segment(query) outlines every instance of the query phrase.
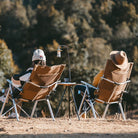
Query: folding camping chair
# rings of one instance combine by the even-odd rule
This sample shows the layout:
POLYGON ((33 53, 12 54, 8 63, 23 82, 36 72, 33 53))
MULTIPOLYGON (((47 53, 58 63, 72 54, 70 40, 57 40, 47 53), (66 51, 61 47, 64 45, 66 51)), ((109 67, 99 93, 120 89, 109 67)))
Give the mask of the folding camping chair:
POLYGON ((104 112, 102 116, 102 118, 105 118, 107 111, 109 107, 109 105, 114 104, 118 104, 121 111, 122 116, 125 121, 126 119, 122 106, 122 99, 123 93, 127 93, 126 88, 127 84, 131 81, 129 80, 131 72, 133 65, 133 63, 132 62, 128 63, 128 67, 124 70, 119 70, 113 63, 111 59, 107 60, 106 66, 104 72, 104 74, 99 83, 97 87, 95 87, 86 82, 82 81, 80 82, 86 86, 86 89, 83 95, 82 94, 82 99, 80 104, 78 113, 81 114, 82 107, 84 106, 84 102, 85 102, 89 105, 88 106, 85 111, 86 114, 91 108, 94 118, 96 118, 97 113, 94 107, 94 103, 97 102, 101 103, 106 105, 104 112), (97 94, 95 98, 93 100, 90 96, 90 93, 88 87, 93 87, 91 88, 95 89, 95 93, 97 94))
POLYGON ((5 115, 11 110, 14 108, 16 115, 17 120, 19 120, 19 118, 17 114, 17 106, 29 117, 30 117, 26 112, 26 111, 19 106, 15 101, 15 97, 14 99, 12 95, 13 91, 13 87, 19 90, 21 98, 17 99, 23 101, 28 102, 30 101, 35 102, 33 108, 31 115, 32 118, 34 113, 34 112, 36 108, 38 102, 46 100, 48 105, 51 116, 54 121, 54 117, 53 113, 49 100, 49 95, 50 95, 52 91, 54 91, 57 86, 62 73, 65 67, 65 64, 60 64, 62 65, 46 66, 40 66, 36 65, 33 70, 30 77, 29 81, 25 83, 21 89, 18 88, 13 86, 11 81, 9 80, 7 80, 9 84, 9 88, 8 92, 6 96, 6 99, 2 106, 1 110, 0 115, 4 116, 5 115), (10 95, 11 101, 12 99, 13 106, 7 111, 3 114, 2 115, 7 100, 10 95))

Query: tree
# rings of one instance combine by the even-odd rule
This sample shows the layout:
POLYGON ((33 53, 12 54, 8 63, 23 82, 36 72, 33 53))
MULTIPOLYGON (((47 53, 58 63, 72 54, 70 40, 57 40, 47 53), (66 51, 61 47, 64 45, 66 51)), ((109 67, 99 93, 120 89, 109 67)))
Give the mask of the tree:
POLYGON ((0 39, 0 79, 1 77, 0 82, 0 89, 2 89, 2 88, 5 84, 6 83, 6 79, 11 77, 13 73, 16 73, 14 72, 18 70, 18 69, 13 60, 12 54, 11 50, 9 50, 6 44, 3 40, 0 39))

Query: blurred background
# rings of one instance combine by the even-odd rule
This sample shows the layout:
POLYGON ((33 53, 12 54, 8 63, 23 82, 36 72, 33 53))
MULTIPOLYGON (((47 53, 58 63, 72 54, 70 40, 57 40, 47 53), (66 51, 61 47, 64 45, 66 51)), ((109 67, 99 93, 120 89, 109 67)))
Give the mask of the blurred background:
MULTIPOLYGON (((127 54, 129 61, 134 62, 134 65, 131 76, 131 82, 128 89, 129 93, 124 96, 124 102, 125 112, 130 111, 138 108, 138 0, 0 0, 0 92, 3 88, 7 88, 7 84, 6 79, 11 77, 14 73, 18 73, 28 68, 31 64, 32 54, 35 49, 39 48, 43 49, 47 57, 47 65, 51 66, 52 65, 66 63, 67 65, 61 79, 63 82, 63 78, 68 77, 68 69, 67 50, 63 49, 61 58, 58 58, 56 53, 57 51, 58 45, 66 45, 69 47, 72 81, 78 83, 82 80, 87 82, 92 83, 94 77, 100 70, 104 68, 106 61, 109 57, 109 53, 113 50, 124 50, 127 54)), ((55 112, 61 96, 63 88, 58 87, 56 92, 54 92, 51 96, 52 107, 55 112)), ((66 115, 68 107, 66 95, 60 108, 59 116, 66 115)), ((46 114, 47 109, 42 103, 37 110, 36 116, 46 114)), ((71 109, 73 115, 75 111, 73 102, 71 102, 71 109)), ((30 104, 26 104, 25 107, 29 109, 30 104)), ((98 106, 100 112, 102 111, 102 107, 98 106)), ((111 114, 115 110, 110 110, 111 114)))

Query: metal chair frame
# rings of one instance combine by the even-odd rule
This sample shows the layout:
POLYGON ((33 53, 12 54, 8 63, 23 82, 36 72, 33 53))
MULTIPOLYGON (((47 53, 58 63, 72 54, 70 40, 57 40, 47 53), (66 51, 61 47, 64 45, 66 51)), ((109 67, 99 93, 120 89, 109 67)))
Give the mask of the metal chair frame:
POLYGON ((109 98, 108 101, 104 101, 100 99, 96 98, 92 99, 90 97, 90 93, 88 87, 92 87, 94 89, 98 91, 99 89, 99 83, 97 87, 95 87, 92 85, 84 81, 82 81, 80 82, 86 86, 86 89, 83 95, 83 97, 80 104, 78 112, 79 115, 82 115, 80 114, 81 112, 82 107, 83 105, 85 100, 87 102, 90 108, 87 108, 85 112, 88 112, 88 109, 92 108, 91 109, 94 117, 96 120, 97 116, 95 115, 98 115, 99 116, 94 107, 94 104, 97 102, 99 102, 106 105, 104 112, 102 116, 102 118, 105 118, 107 112, 109 107, 109 105, 114 104, 118 104, 123 118, 125 121, 126 119, 123 109, 122 104, 122 99, 123 93, 129 93, 126 90, 128 83, 131 82, 129 79, 131 71, 133 66, 133 62, 130 62, 130 65, 128 73, 127 80, 123 82, 119 83, 108 79, 103 76, 102 78, 101 76, 101 81, 102 79, 104 80, 115 85, 114 89, 113 89, 112 93, 109 98), (121 89, 121 94, 120 98, 116 101, 114 101, 112 102, 111 100, 113 96, 113 95, 116 91, 117 87, 121 85, 126 85, 122 91, 121 89))
MULTIPOLYGON (((36 107, 38 103, 38 102, 42 101, 46 101, 47 102, 50 113, 53 120, 55 120, 51 105, 50 106, 49 96, 45 96, 47 97, 44 99, 35 100, 35 96, 34 99, 33 98, 32 102, 35 102, 31 113, 31 116, 23 109, 15 102, 15 98, 9 98, 12 100, 13 106, 8 110, 4 113, 3 114, 4 107, 5 109, 6 102, 10 95, 12 95, 13 91, 12 88, 13 86, 11 81, 7 79, 8 84, 9 82, 9 87, 6 97, 5 101, 2 106, 0 114, 2 116, 4 116, 14 108, 16 115, 17 120, 19 121, 19 118, 17 114, 17 106, 29 117, 33 117, 36 107)), ((30 83, 34 85, 43 89, 44 88, 46 88, 51 87, 51 86, 56 84, 57 87, 57 84, 60 82, 58 81, 53 83, 53 84, 45 86, 40 86, 28 81, 28 83, 30 83)), ((19 92, 22 92, 18 87, 14 87, 19 90, 21 91, 19 92)))
MULTIPOLYGON (((95 102, 98 101, 102 103, 106 104, 105 110, 102 116, 102 118, 105 118, 107 111, 109 107, 109 105, 117 103, 118 105, 119 103, 119 107, 123 118, 125 121, 126 119, 123 109, 121 102, 122 102, 122 98, 121 97, 119 101, 111 102, 110 101, 112 97, 113 94, 115 93, 116 89, 117 86, 120 85, 126 84, 130 82, 130 80, 124 81, 126 82, 120 83, 114 82, 103 77, 101 78, 111 83, 116 84, 116 86, 111 95, 109 99, 108 98, 108 102, 106 102, 97 98, 93 99, 90 99, 90 96, 88 87, 91 87, 98 90, 100 88, 96 87, 95 87, 86 82, 82 81, 80 82, 86 86, 86 89, 81 102, 79 109, 78 114, 80 114, 84 101, 84 100, 88 103, 92 110, 93 115, 96 120, 96 117, 97 119, 96 114, 99 116, 94 107, 95 102), (86 101, 85 97, 86 98, 86 94, 88 98, 86 101)), ((124 93, 126 93, 126 91, 122 91, 122 95, 124 93)))
MULTIPOLYGON (((46 101, 50 112, 50 114, 53 120, 55 120, 51 105, 49 99, 49 97, 52 91, 54 91, 60 81, 59 80, 62 73, 65 67, 65 64, 60 65, 54 66, 43 68, 43 73, 45 73, 45 75, 49 75, 49 71, 54 71, 52 75, 50 79, 52 80, 51 82, 46 85, 45 83, 44 86, 39 85, 34 82, 30 81, 28 81, 23 85, 22 89, 21 89, 17 87, 13 86, 12 81, 11 81, 7 79, 8 84, 9 82, 9 87, 8 91, 6 95, 6 99, 2 106, 0 113, 1 116, 3 116, 7 114, 9 112, 14 108, 16 115, 17 120, 19 121, 18 113, 17 110, 17 106, 29 117, 33 117, 36 107, 38 103, 38 102, 42 101, 46 101), (13 88, 15 88, 19 90, 21 94, 25 94, 24 91, 26 84, 36 89, 38 88, 39 89, 38 93, 37 90, 35 91, 36 93, 35 95, 28 100, 28 99, 24 97, 20 98, 13 98, 13 88), (23 109, 19 106, 15 100, 15 99, 19 100, 25 102, 23 101, 30 102, 28 101, 34 102, 34 105, 30 116, 24 109, 23 109), (8 99, 9 97, 12 101, 13 106, 8 110, 4 113, 3 113, 6 103, 8 99), (41 94, 41 91, 43 88, 44 90, 41 94), (58 75, 54 76, 55 74, 54 73, 58 73, 56 74, 58 75), (46 70, 48 71, 45 71, 46 70)), ((35 71, 37 67, 37 65, 35 69, 34 67, 34 71, 35 71)), ((29 92, 27 88, 26 92, 29 92)), ((40 67, 38 70, 41 69, 40 67)), ((30 77, 31 79, 31 76, 30 77)), ((38 78, 37 79, 38 81, 38 78)))

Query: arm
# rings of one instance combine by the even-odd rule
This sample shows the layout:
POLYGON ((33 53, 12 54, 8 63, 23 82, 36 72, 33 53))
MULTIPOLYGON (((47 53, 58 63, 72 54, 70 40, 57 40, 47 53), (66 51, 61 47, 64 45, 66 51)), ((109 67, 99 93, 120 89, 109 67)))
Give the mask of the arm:
POLYGON ((25 72, 18 74, 13 75, 13 77, 11 78, 13 86, 17 87, 21 87, 21 82, 24 82, 28 80, 30 76, 33 69, 34 68, 30 68, 25 71, 25 72))
POLYGON ((96 85, 98 85, 100 81, 102 76, 103 76, 104 72, 104 70, 102 70, 94 77, 93 84, 92 85, 96 87, 98 86, 96 85))

